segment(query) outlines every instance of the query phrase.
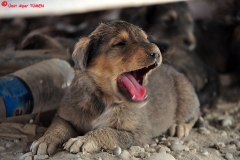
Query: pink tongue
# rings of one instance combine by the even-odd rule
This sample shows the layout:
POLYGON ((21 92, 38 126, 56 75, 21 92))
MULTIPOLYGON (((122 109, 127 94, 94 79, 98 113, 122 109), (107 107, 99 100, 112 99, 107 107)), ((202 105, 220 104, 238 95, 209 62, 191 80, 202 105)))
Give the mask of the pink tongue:
POLYGON ((139 84, 135 78, 134 78, 132 74, 128 73, 121 74, 119 78, 121 79, 122 83, 126 88, 132 96, 132 99, 136 101, 143 101, 145 97, 146 92, 146 88, 145 88, 139 84))

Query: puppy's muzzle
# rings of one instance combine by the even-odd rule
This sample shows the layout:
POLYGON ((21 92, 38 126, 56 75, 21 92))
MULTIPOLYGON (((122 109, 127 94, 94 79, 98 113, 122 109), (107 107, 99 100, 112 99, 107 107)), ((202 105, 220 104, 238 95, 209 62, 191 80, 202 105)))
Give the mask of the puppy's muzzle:
POLYGON ((155 59, 158 64, 160 64, 162 60, 161 55, 161 53, 159 49, 155 44, 151 43, 150 46, 151 50, 150 48, 149 52, 147 52, 148 55, 155 59))

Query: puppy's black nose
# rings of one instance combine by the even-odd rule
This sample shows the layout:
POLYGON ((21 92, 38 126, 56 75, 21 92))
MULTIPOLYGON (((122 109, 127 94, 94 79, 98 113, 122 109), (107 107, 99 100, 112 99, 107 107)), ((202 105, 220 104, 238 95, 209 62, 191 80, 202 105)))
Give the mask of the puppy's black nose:
POLYGON ((155 51, 149 54, 149 55, 155 58, 158 58, 160 56, 160 52, 159 51, 155 51))
POLYGON ((183 42, 185 45, 186 46, 188 47, 192 45, 194 43, 192 41, 188 39, 184 39, 183 42))

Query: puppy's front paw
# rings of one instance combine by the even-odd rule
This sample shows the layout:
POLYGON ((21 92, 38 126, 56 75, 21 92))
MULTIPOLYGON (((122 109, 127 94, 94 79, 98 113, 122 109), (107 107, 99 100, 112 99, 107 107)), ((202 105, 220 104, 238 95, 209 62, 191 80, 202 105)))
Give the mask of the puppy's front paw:
POLYGON ((44 136, 40 138, 39 139, 34 141, 31 146, 30 150, 34 155, 38 154, 36 155, 51 155, 55 152, 57 148, 59 143, 57 139, 52 136, 47 135, 49 136, 44 136))
POLYGON ((88 152, 90 153, 98 151, 101 149, 98 144, 98 143, 95 138, 96 137, 87 136, 89 137, 84 136, 80 136, 75 138, 70 138, 67 142, 63 144, 64 149, 65 149, 70 152, 73 153, 77 153, 81 151, 84 153, 84 152, 88 152))
POLYGON ((107 128, 99 128, 95 130, 91 131, 87 133, 83 136, 81 136, 74 138, 69 139, 63 146, 66 150, 71 152, 72 153, 76 153, 82 151, 91 153, 99 151, 102 149, 104 149, 108 151, 112 151, 113 150, 115 146, 119 145, 118 137, 116 136, 119 136, 114 129, 112 129, 105 127, 107 128))
POLYGON ((169 129, 169 135, 172 136, 176 136, 180 138, 185 137, 187 137, 192 128, 192 124, 182 123, 180 124, 173 124, 169 129))

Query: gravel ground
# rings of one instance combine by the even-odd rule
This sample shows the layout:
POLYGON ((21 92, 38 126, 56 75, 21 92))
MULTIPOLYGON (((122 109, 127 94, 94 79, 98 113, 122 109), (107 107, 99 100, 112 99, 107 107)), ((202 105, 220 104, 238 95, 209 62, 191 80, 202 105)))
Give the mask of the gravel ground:
POLYGON ((164 135, 154 139, 151 144, 146 144, 142 147, 138 146, 132 146, 130 149, 126 150, 116 147, 111 154, 103 151, 100 153, 92 154, 84 153, 72 154, 59 148, 56 154, 50 157, 46 155, 37 156, 33 156, 29 150, 31 143, 27 143, 24 139, 0 138, 0 160, 16 160, 47 159, 52 160, 56 159, 77 160, 83 159, 106 160, 116 160, 120 159, 125 160, 141 160, 139 159, 149 160, 209 160, 240 159, 240 118, 240 102, 224 102, 223 100, 219 100, 215 106, 215 108, 203 108, 204 115, 200 117, 196 126, 194 127, 189 136, 183 139, 179 139, 175 137, 168 137, 164 135))

